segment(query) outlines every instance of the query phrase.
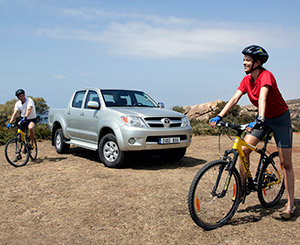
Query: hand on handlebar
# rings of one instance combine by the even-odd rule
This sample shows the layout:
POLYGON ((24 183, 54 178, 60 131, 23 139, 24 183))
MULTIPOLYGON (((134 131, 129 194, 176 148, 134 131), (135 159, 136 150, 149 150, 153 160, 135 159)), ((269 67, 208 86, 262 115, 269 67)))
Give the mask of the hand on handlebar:
POLYGON ((222 117, 221 116, 217 116, 211 119, 210 120, 209 122, 211 127, 216 127, 217 123, 222 120, 222 117))
POLYGON ((247 126, 246 131, 250 133, 252 131, 254 130, 252 129, 260 129, 263 124, 263 121, 259 119, 257 119, 253 122, 250 122, 247 126))
POLYGON ((6 128, 7 127, 8 130, 12 125, 11 123, 8 124, 7 124, 6 128))
POLYGON ((20 122, 21 124, 27 120, 27 119, 28 118, 24 117, 22 118, 21 118, 20 122))

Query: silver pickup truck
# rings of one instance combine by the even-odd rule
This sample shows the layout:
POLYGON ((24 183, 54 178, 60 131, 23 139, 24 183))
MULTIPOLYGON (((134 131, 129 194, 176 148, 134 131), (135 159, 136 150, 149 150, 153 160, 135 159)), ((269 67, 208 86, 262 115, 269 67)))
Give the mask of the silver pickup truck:
POLYGON ((59 109, 51 108, 49 112, 48 119, 49 127, 52 133, 52 144, 58 153, 65 153, 69 150, 70 144, 91 150, 98 151, 100 161, 108 167, 120 168, 126 160, 127 151, 142 151, 147 150, 159 155, 161 159, 172 161, 181 159, 184 155, 187 147, 191 144, 192 136, 192 129, 189 121, 187 117, 177 112, 169 110, 163 108, 148 95, 141 91, 108 89, 89 88, 76 91, 71 99, 67 109, 59 109))

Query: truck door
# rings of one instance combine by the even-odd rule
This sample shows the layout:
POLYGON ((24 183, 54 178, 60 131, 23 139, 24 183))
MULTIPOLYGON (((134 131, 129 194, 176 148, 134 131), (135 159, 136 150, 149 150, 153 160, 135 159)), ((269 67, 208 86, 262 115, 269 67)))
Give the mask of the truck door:
POLYGON ((96 91, 90 90, 89 90, 87 95, 83 109, 83 112, 81 118, 81 122, 80 124, 84 139, 82 140, 97 143, 98 139, 98 126, 101 110, 100 112, 100 102, 99 97, 96 91), (89 101, 93 101, 98 103, 99 104, 99 108, 97 109, 88 108, 88 103, 89 101))
POLYGON ((86 91, 87 90, 77 91, 73 98, 72 104, 69 107, 67 111, 67 131, 70 136, 75 139, 77 138, 77 139, 82 137, 81 126, 80 124, 83 111, 83 103, 86 92, 86 91))

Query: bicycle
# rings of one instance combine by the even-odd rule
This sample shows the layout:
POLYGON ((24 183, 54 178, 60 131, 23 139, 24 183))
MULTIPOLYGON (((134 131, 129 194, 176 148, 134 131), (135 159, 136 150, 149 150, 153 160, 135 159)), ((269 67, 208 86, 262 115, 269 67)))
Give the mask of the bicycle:
POLYGON ((34 139, 32 147, 30 144, 30 139, 28 135, 28 130, 26 126, 25 133, 22 129, 22 125, 19 121, 19 123, 11 124, 11 128, 19 127, 17 133, 14 138, 10 139, 6 144, 5 149, 5 156, 7 160, 12 166, 16 167, 20 167, 26 165, 30 158, 31 160, 35 160, 37 157, 38 148, 37 147, 37 143, 35 139, 34 139))
POLYGON ((278 203, 283 194, 285 188, 283 178, 283 168, 280 164, 279 153, 275 152, 267 154, 267 145, 271 137, 272 130, 268 126, 263 126, 267 131, 265 140, 262 148, 258 148, 247 143, 241 138, 242 132, 246 129, 247 125, 237 125, 221 121, 216 126, 221 127, 230 128, 236 131, 235 138, 232 149, 225 151, 224 156, 217 160, 208 163, 200 169, 194 178, 191 184, 188 195, 188 206, 191 217, 196 224, 206 230, 211 230, 225 225, 233 216, 237 210, 240 203, 245 203, 246 196, 255 190, 258 194, 258 198, 262 206, 266 208, 272 207, 278 203), (249 166, 242 148, 242 145, 253 151, 261 155, 254 179, 252 176, 249 166), (246 175, 246 186, 243 194, 242 192, 241 177, 235 165, 239 157, 241 161, 246 175))

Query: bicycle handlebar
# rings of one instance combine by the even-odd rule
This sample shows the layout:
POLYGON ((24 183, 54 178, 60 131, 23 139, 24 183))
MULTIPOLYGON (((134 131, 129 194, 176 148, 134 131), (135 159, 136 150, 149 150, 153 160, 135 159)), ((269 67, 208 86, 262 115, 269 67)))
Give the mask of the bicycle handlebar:
MULTIPOLYGON (((241 132, 245 131, 248 125, 249 124, 242 124, 240 125, 236 124, 223 121, 219 121, 216 126, 219 127, 221 127, 230 128, 238 131, 241 132)), ((264 129, 270 131, 272 131, 271 128, 264 124, 261 124, 259 128, 256 129, 264 129)))
POLYGON ((11 123, 11 124, 10 128, 21 127, 22 122, 20 121, 16 123, 11 123))

